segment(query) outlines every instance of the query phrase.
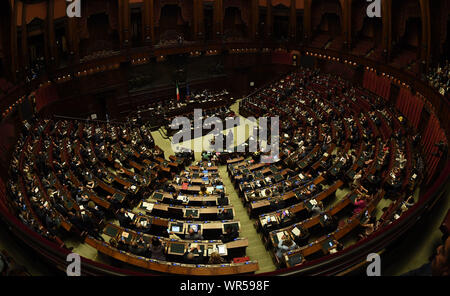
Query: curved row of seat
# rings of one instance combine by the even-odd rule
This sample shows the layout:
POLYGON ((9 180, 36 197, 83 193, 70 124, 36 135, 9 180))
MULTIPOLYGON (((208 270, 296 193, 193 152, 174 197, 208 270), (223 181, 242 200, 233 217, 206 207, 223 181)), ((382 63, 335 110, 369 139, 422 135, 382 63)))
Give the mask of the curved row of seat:
POLYGON ((68 237, 77 238, 113 258, 138 268, 143 268, 158 272, 193 274, 201 275, 246 273, 258 270, 258 263, 245 258, 246 239, 237 237, 240 225, 235 218, 233 207, 229 205, 223 189, 217 188, 221 177, 207 174, 208 168, 201 163, 188 169, 180 175, 185 166, 190 164, 190 159, 172 156, 166 161, 163 150, 154 145, 149 126, 69 121, 36 120, 22 136, 18 143, 18 148, 13 158, 9 186, 18 215, 24 223, 48 239, 58 242, 62 247, 69 247, 64 243, 68 237), (200 245, 205 258, 209 258, 212 252, 218 252, 226 260, 219 264, 208 264, 207 260, 186 264, 184 254, 192 249, 192 245, 200 245), (166 259, 152 258, 151 244, 154 237, 164 245, 166 259), (202 173, 203 186, 185 183, 198 179, 190 177, 198 173, 199 168, 202 173), (198 192, 209 182, 215 186, 212 191, 198 192), (195 239, 188 236, 190 227, 196 230, 195 239), (215 205, 208 205, 207 200, 215 200, 215 205), (176 183, 183 179, 182 187, 176 183), (205 237, 205 241, 196 238, 205 237))
POLYGON ((421 161, 418 147, 411 142, 415 131, 399 120, 397 112, 380 98, 337 77, 303 68, 271 84, 264 89, 240 103, 240 114, 246 116, 271 116, 276 114, 281 117, 280 148, 281 161, 273 165, 276 178, 265 179, 265 175, 255 170, 248 174, 248 170, 253 164, 249 163, 239 168, 229 166, 229 172, 249 212, 257 217, 255 225, 262 233, 262 238, 268 248, 272 250, 277 265, 290 267, 301 264, 308 260, 339 251, 355 243, 360 239, 378 230, 400 216, 403 211, 414 203, 412 195, 420 183, 422 173, 417 163, 421 161), (284 177, 279 173, 287 168, 291 172, 284 177))

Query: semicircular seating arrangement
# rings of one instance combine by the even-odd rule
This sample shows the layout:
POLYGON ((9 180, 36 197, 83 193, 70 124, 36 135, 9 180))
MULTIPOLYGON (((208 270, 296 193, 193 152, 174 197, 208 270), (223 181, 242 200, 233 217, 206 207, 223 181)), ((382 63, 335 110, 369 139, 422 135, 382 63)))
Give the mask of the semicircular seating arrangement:
POLYGON ((65 248, 74 240, 87 245, 128 267, 162 273, 209 275, 252 273, 259 269, 257 261, 246 256, 247 238, 239 236, 241 225, 219 173, 219 164, 226 164, 228 173, 267 249, 271 251, 274 262, 279 268, 297 266, 309 261, 342 251, 387 226, 417 202, 417 193, 422 179, 423 163, 418 145, 415 140, 417 131, 412 130, 399 120, 400 114, 377 96, 364 89, 355 87, 340 78, 313 70, 300 68, 240 101, 240 114, 244 116, 265 117, 280 116, 279 158, 273 163, 260 162, 261 153, 234 153, 218 155, 193 164, 193 154, 183 153, 166 157, 163 150, 155 145, 151 132, 151 124, 134 121, 123 123, 65 120, 35 120, 27 124, 17 144, 11 167, 9 187, 17 216, 34 231, 65 248))
POLYGON ((262 234, 262 238, 268 249, 272 250, 276 264, 281 267, 292 267, 323 256, 341 251, 388 225, 416 202, 416 191, 422 180, 423 163, 419 148, 413 140, 418 131, 411 130, 398 119, 400 115, 380 98, 366 90, 355 87, 340 78, 307 69, 302 69, 268 85, 254 95, 240 102, 241 115, 260 117, 280 116, 280 161, 270 164, 256 164, 251 160, 230 164, 228 170, 250 215, 256 219, 255 225, 262 234))
POLYGON ((198 163, 183 169, 193 161, 190 157, 171 156, 166 161, 163 151, 155 145, 148 125, 111 124, 73 121, 36 120, 22 135, 13 158, 9 186, 18 217, 27 225, 44 237, 67 248, 66 239, 75 239, 93 247, 101 253, 134 267, 165 273, 206 275, 250 273, 258 270, 258 263, 245 256, 248 239, 239 236, 240 224, 236 219, 233 208, 228 201, 223 184, 214 163, 198 163))

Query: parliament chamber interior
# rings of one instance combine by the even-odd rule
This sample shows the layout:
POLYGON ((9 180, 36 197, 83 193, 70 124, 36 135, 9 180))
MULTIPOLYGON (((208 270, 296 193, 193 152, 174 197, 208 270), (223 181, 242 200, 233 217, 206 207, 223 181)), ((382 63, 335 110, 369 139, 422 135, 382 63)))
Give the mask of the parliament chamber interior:
POLYGON ((378 254, 382 261, 382 275, 450 275, 450 262, 449 125, 450 63, 450 0, 107 0, 1 0, 0 5, 0 275, 54 275, 66 273, 69 254, 81 256, 81 275, 360 275, 366 273, 368 254, 378 254), (179 142, 179 130, 172 125, 179 118, 185 119, 187 141, 179 142), (212 129, 209 119, 227 123, 227 129, 212 129), (278 123, 277 129, 260 128, 265 119, 278 123), (262 146, 276 148, 275 156, 262 146))

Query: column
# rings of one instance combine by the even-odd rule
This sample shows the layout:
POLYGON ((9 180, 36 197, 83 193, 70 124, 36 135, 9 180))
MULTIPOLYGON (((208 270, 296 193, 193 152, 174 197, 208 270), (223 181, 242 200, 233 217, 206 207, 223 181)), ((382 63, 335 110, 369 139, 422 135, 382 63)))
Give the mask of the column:
POLYGON ((342 28, 342 35, 344 38, 344 48, 346 49, 350 49, 351 47, 351 0, 340 0, 341 7, 342 13, 342 19, 343 23, 342 28))
POLYGON ((250 37, 251 39, 255 39, 258 37, 259 31, 258 33, 259 21, 259 5, 258 0, 251 0, 250 5, 251 16, 250 37))
MULTIPOLYGON (((66 36, 67 44, 69 52, 69 58, 72 62, 76 62, 79 58, 79 44, 78 23, 78 18, 72 18, 66 17, 66 24, 67 32, 66 36)), ((70 2, 66 2, 66 5, 70 4, 70 2)))
POLYGON ((48 44, 50 57, 50 61, 52 64, 56 62, 57 58, 57 50, 55 37, 54 18, 54 0, 49 0, 47 6, 47 15, 48 29, 47 27, 48 33, 48 44))
POLYGON ((422 35, 420 55, 421 59, 421 70, 425 72, 430 59, 431 47, 431 34, 430 11, 430 0, 420 0, 421 17, 422 23, 422 35))
POLYGON ((21 30, 22 30, 21 37, 21 43, 22 49, 21 47, 22 57, 22 67, 26 70, 28 70, 29 66, 28 44, 28 38, 27 25, 26 18, 27 10, 27 6, 24 2, 22 5, 22 18, 21 16, 22 21, 21 30))
POLYGON ((213 17, 214 21, 213 28, 213 36, 215 36, 215 38, 220 38, 223 34, 223 9, 224 11, 223 4, 223 0, 215 0, 214 3, 214 8, 213 17))
POLYGON ((391 0, 382 0, 382 21, 383 27, 382 34, 383 38, 382 43, 383 49, 383 53, 385 60, 385 62, 389 62, 392 46, 392 25, 391 12, 392 4, 391 0))
POLYGON ((120 46, 121 48, 123 43, 124 38, 123 37, 123 1, 125 0, 118 0, 118 21, 119 25, 118 29, 120 46))
POLYGON ((297 23, 296 4, 296 0, 291 0, 290 4, 290 8, 289 27, 289 35, 291 40, 295 40, 296 39, 297 23))
POLYGON ((273 27, 272 8, 272 0, 267 0, 267 5, 266 24, 266 37, 267 37, 271 38, 273 33, 273 27))
POLYGON ((193 3, 194 7, 193 8, 194 14, 193 27, 194 39, 196 40, 203 39, 204 37, 204 13, 203 0, 194 0, 193 3))
POLYGON ((304 32, 304 36, 303 36, 306 42, 307 42, 310 40, 311 36, 311 3, 312 0, 305 0, 304 3, 304 24, 303 28, 304 32))
POLYGON ((123 0, 123 6, 122 10, 123 14, 123 45, 126 47, 130 46, 131 42, 130 37, 130 13, 129 0, 123 0))
POLYGON ((146 44, 150 44, 154 39, 154 19, 153 15, 154 9, 154 0, 144 0, 143 15, 144 31, 143 38, 144 36, 144 41, 146 44))
POLYGON ((18 65, 17 66, 18 55, 17 50, 18 46, 17 41, 17 27, 18 5, 19 1, 15 0, 14 0, 11 9, 12 9, 11 14, 11 20, 10 33, 11 43, 10 41, 11 49, 11 72, 13 80, 16 81, 17 77, 18 65))

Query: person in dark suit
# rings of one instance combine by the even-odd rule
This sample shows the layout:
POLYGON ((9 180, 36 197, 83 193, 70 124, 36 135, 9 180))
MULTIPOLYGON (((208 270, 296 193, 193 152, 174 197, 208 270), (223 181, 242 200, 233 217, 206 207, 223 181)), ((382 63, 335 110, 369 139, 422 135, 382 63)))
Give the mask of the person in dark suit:
POLYGON ((130 227, 131 224, 132 226, 132 221, 130 217, 126 215, 125 209, 123 208, 121 208, 118 214, 118 219, 121 227, 125 227, 126 228, 130 227))
POLYGON ((239 237, 239 234, 237 230, 233 227, 230 227, 226 228, 225 234, 224 234, 220 236, 220 240, 224 243, 230 242, 239 237))
POLYGON ((200 246, 195 247, 197 248, 192 248, 184 253, 183 259, 184 263, 189 264, 199 264, 203 263, 204 259, 204 257, 203 253, 200 248, 200 246))
POLYGON ((233 215, 232 210, 228 209, 223 209, 223 210, 219 212, 218 217, 219 220, 231 220, 233 219, 233 215))
POLYGON ((122 251, 126 251, 127 253, 128 249, 128 246, 126 242, 124 237, 121 237, 119 241, 117 243, 117 249, 121 250, 122 251))

